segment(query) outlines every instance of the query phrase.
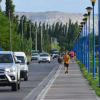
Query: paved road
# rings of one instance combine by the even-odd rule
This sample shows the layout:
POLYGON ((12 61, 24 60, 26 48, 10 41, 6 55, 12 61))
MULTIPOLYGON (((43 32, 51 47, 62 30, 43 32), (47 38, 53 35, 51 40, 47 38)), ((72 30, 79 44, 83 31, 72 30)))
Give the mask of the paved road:
POLYGON ((50 65, 49 63, 42 63, 38 64, 37 61, 32 61, 29 66, 29 81, 25 82, 25 80, 24 82, 22 78, 21 86, 21 90, 17 91, 18 92, 13 92, 11 91, 11 87, 0 87, 0 100, 22 100, 27 94, 28 96, 28 92, 29 94, 31 90, 32 92, 32 88, 33 89, 47 76, 55 66, 58 66, 58 63, 56 59, 55 60, 51 60, 51 61, 50 65))

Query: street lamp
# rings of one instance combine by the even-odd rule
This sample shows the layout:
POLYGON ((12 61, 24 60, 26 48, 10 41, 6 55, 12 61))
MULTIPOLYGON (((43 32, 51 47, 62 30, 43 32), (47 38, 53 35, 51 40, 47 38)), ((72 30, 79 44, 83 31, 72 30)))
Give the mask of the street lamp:
MULTIPOLYGON (((84 62, 83 59, 83 35, 84 37, 83 32, 83 27, 82 28, 82 49, 81 47, 82 51, 82 64, 84 62)), ((79 23, 82 25, 82 26, 84 26, 84 22, 79 23)))
POLYGON ((87 7, 86 9, 88 13, 89 17, 89 21, 88 25, 89 23, 88 32, 89 30, 88 35, 88 73, 90 73, 90 15, 92 11, 92 8, 91 7, 87 7))
POLYGON ((99 88, 100 86, 100 0, 98 0, 98 9, 99 7, 98 11, 99 9, 98 14, 98 22, 99 34, 99 40, 98 38, 99 42, 99 88))
POLYGON ((87 20, 86 18, 83 19, 84 25, 84 67, 85 65, 85 60, 86 62, 85 55, 85 24, 87 20))
POLYGON ((93 10, 93 78, 95 78, 95 38, 94 25, 94 10, 95 2, 98 0, 89 0, 92 2, 93 10))
POLYGON ((83 15, 86 20, 86 70, 87 68, 87 53, 88 55, 87 50, 87 24, 88 14, 85 14, 83 15))

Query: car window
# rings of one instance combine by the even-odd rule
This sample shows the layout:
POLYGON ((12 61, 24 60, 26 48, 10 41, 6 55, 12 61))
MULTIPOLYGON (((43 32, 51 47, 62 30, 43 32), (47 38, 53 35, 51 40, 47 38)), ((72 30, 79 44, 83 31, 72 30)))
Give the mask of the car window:
POLYGON ((22 65, 25 64, 25 60, 24 57, 20 56, 17 56, 17 59, 22 61, 21 62, 20 64, 22 65))
POLYGON ((59 54, 59 52, 53 52, 53 54, 59 54))
POLYGON ((11 54, 0 54, 0 63, 13 63, 13 59, 11 54))
POLYGON ((40 54, 40 56, 49 56, 49 54, 40 54))
POLYGON ((38 56, 38 54, 32 54, 32 56, 38 56))

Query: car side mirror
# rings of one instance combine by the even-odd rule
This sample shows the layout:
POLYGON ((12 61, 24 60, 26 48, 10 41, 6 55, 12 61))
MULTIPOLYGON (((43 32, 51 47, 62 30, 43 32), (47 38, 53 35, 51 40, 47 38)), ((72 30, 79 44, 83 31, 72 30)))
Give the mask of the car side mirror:
POLYGON ((28 65, 31 63, 27 62, 27 66, 28 65))
POLYGON ((21 60, 16 60, 15 62, 16 64, 21 63, 21 60))

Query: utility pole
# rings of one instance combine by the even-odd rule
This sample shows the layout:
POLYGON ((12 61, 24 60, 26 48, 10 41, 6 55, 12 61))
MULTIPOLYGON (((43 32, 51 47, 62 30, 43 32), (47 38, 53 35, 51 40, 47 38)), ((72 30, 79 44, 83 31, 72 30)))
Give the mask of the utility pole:
POLYGON ((22 50, 24 53, 24 49, 23 40, 23 20, 21 20, 22 26, 22 50))
POLYGON ((31 52, 32 50, 32 43, 31 32, 31 22, 30 25, 30 42, 31 52))
POLYGON ((42 48, 42 24, 41 27, 41 53, 43 51, 42 48))
POLYGON ((36 37, 35 41, 36 39, 35 44, 36 42, 35 46, 35 50, 37 51, 37 27, 36 29, 36 37))
POLYGON ((10 43, 10 51, 12 51, 12 47, 11 38, 11 26, 10 15, 10 9, 9 11, 9 31, 10 43))

